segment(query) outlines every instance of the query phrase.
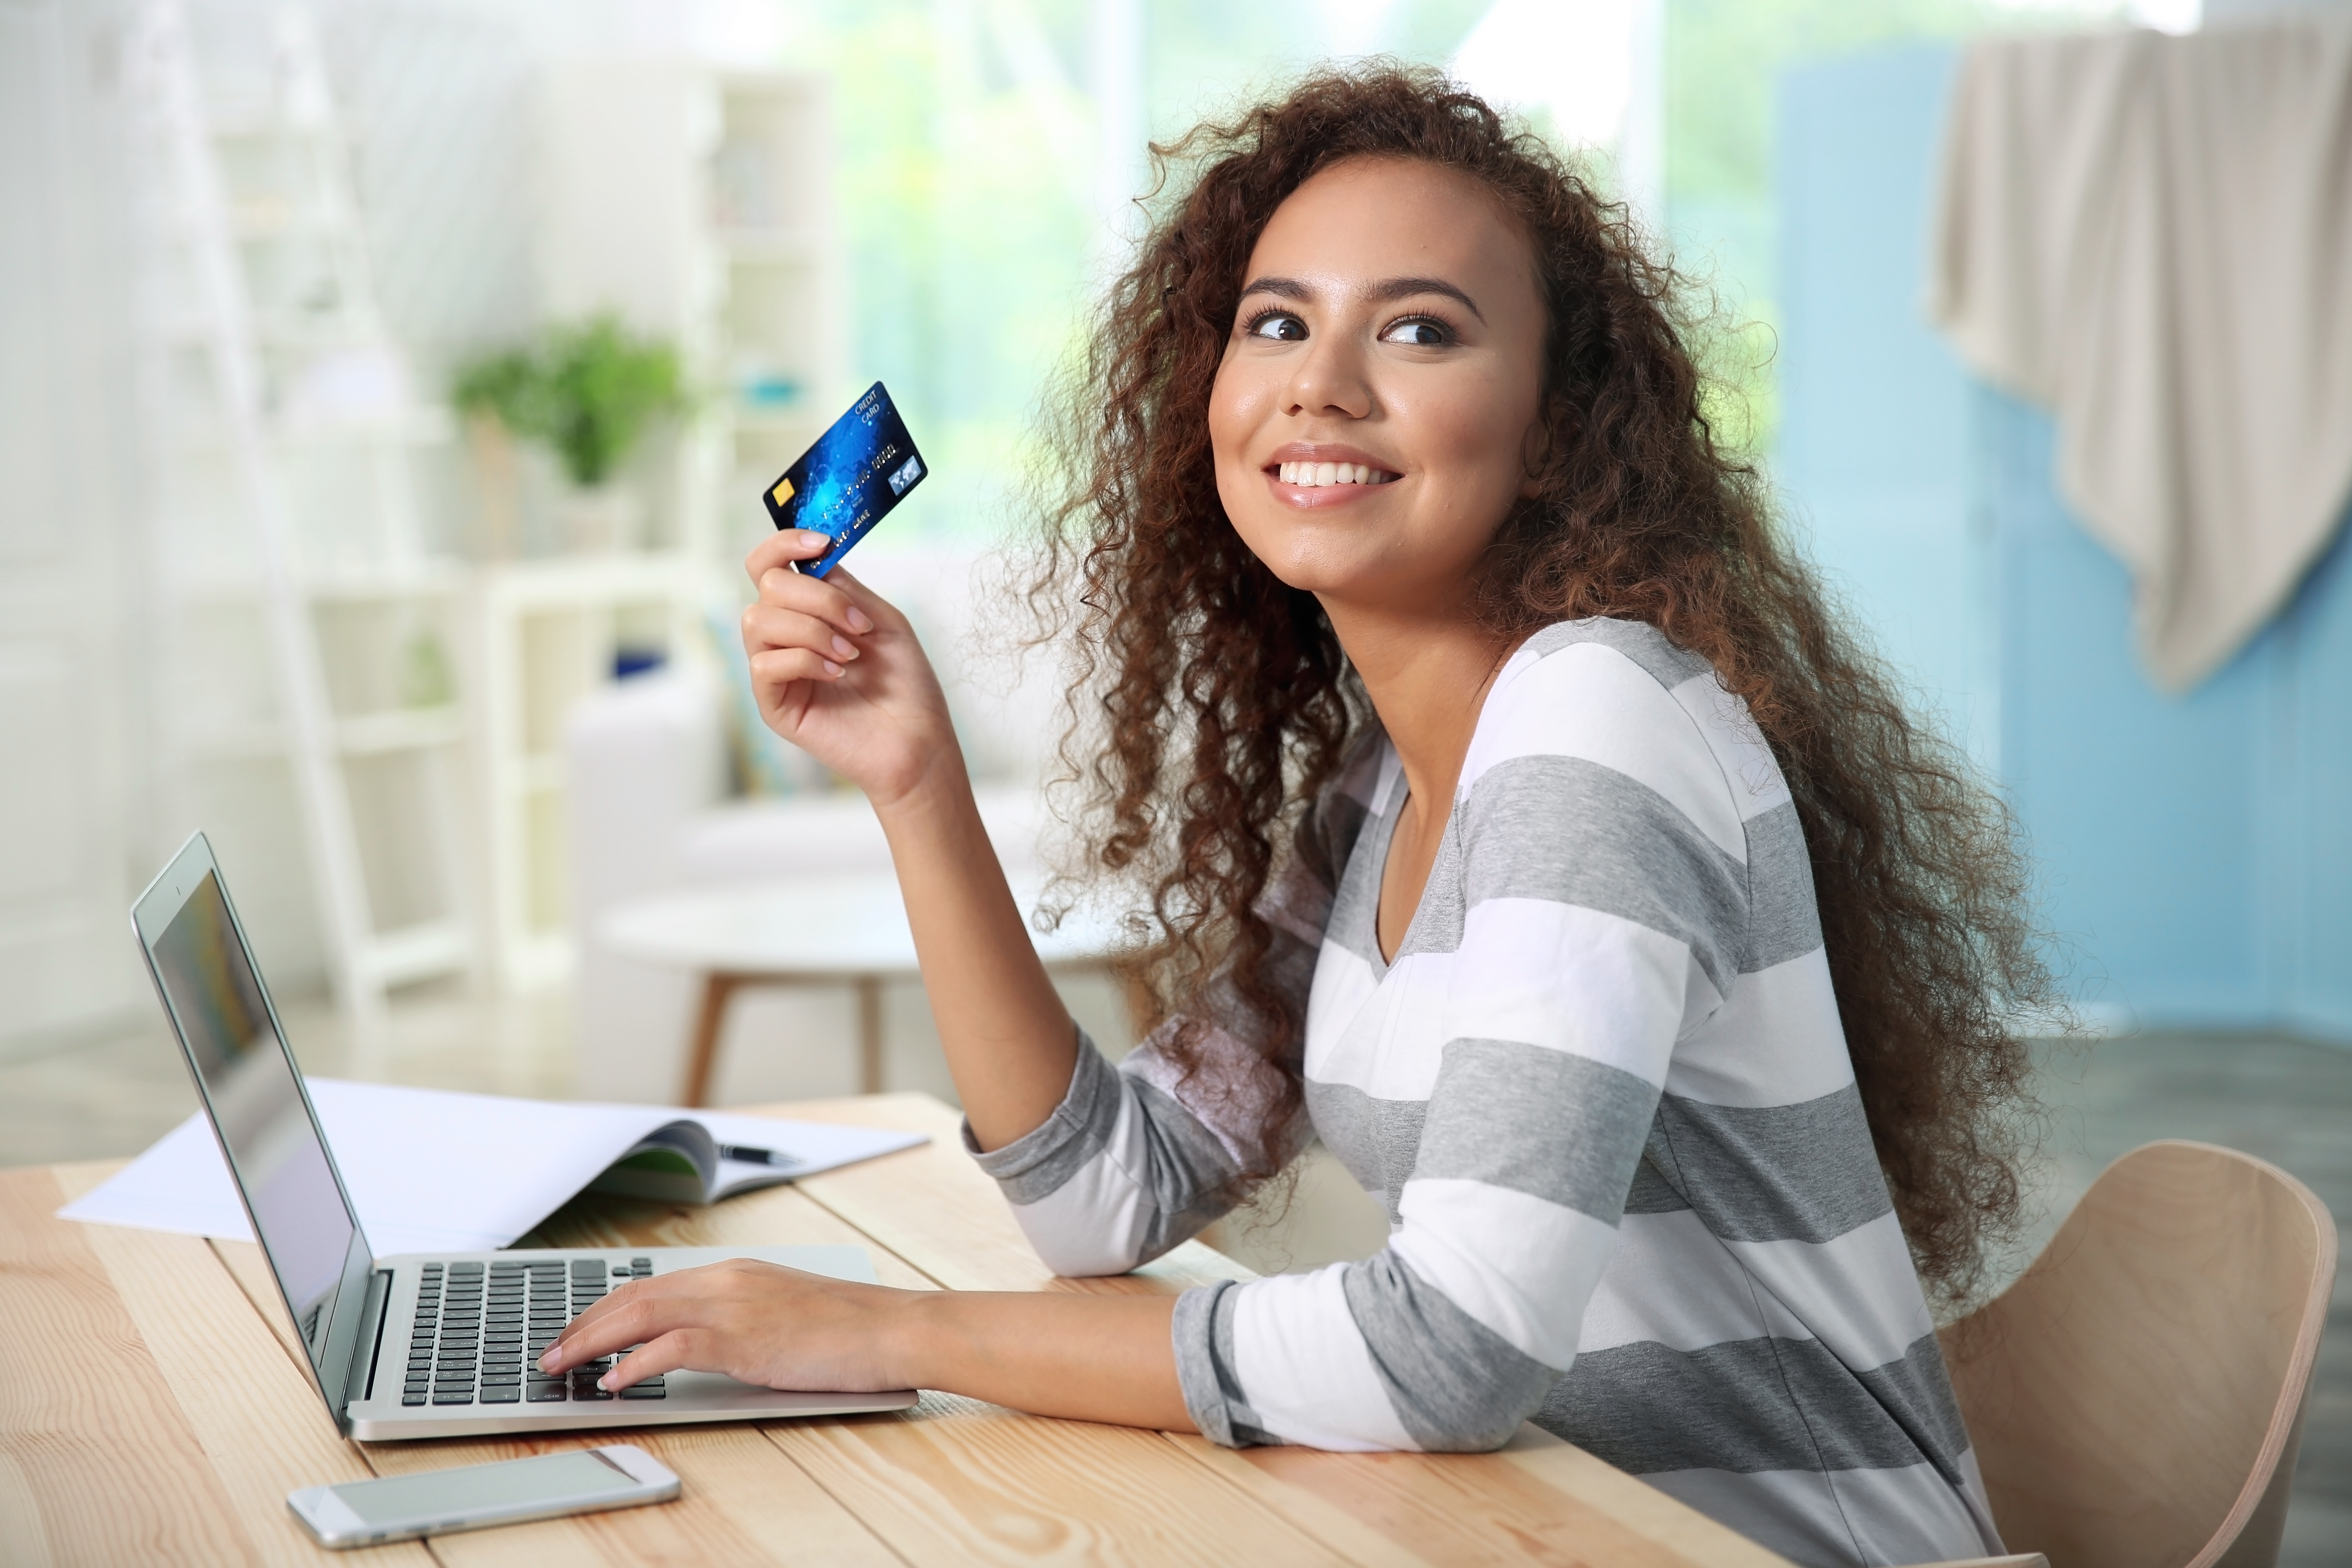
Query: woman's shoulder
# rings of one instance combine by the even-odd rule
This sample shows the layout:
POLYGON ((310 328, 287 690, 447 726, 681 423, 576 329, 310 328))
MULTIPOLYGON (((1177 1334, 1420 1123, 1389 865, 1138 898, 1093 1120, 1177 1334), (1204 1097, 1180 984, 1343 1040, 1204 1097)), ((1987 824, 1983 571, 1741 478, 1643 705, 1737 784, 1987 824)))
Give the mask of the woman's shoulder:
POLYGON ((1639 735, 1654 745, 1690 744, 1700 740, 1690 715, 1735 700, 1725 690, 1706 659, 1677 646, 1655 626, 1630 620, 1594 617, 1548 625, 1525 640, 1504 664, 1481 710, 1473 744, 1472 758, 1512 755, 1531 745, 1539 750, 1604 742, 1612 735, 1639 735))
POLYGON ((1615 661, 1640 670, 1663 689, 1672 690, 1692 680, 1713 678, 1715 670, 1706 658, 1676 644, 1659 628, 1646 622, 1606 616, 1596 616, 1551 624, 1528 637, 1506 666, 1503 679, 1543 663, 1559 672, 1615 661))
POLYGON ((1746 858, 1745 822, 1789 797, 1778 766, 1741 700, 1721 684, 1712 665, 1645 622, 1593 616, 1547 626, 1527 639, 1506 663, 1481 714, 1456 798, 1475 805, 1479 782, 1500 768, 1575 774, 1599 771, 1673 805, 1707 837, 1736 858, 1746 858))

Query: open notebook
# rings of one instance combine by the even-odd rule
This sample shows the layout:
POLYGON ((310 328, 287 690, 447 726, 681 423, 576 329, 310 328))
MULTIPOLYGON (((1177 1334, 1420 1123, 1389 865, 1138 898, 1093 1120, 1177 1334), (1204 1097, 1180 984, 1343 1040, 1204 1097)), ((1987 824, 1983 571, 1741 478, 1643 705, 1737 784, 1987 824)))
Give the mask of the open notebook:
MULTIPOLYGON (((700 1204, 922 1143, 926 1135, 669 1107, 551 1102, 312 1078, 307 1085, 353 1205, 376 1254, 484 1251, 508 1247, 582 1191, 593 1187, 665 1202, 700 1204), (719 1146, 771 1150, 793 1162, 783 1166, 724 1158, 719 1146)), ((198 1111, 114 1176, 58 1212, 60 1217, 232 1239, 251 1239, 251 1232, 209 1126, 198 1111)))

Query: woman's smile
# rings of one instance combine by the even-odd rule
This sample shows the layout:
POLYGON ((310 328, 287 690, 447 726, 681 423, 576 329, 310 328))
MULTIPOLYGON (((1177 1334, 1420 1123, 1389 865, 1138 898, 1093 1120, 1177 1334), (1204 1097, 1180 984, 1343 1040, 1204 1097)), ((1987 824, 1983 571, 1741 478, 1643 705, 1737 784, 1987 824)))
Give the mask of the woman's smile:
POLYGON ((1278 447, 1265 468, 1275 500, 1293 507, 1323 507, 1358 500, 1376 488, 1394 483, 1401 476, 1398 466, 1351 446, 1325 443, 1293 442, 1278 447))

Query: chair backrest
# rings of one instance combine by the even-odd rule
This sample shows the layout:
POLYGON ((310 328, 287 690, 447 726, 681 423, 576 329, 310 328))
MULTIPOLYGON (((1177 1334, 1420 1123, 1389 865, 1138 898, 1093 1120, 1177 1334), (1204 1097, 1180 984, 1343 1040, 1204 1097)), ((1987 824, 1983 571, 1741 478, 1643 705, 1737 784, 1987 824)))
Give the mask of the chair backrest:
POLYGON ((2335 1275, 2337 1233, 2326 1208, 2295 1179, 2262 1161, 2216 1146, 2168 1140, 2133 1150, 2104 1171, 2032 1267, 2000 1297, 1944 1331, 1945 1351, 2000 1531, 2010 1551, 2045 1552, 2053 1568, 2267 1568, 2276 1561, 2304 1405, 2335 1275))

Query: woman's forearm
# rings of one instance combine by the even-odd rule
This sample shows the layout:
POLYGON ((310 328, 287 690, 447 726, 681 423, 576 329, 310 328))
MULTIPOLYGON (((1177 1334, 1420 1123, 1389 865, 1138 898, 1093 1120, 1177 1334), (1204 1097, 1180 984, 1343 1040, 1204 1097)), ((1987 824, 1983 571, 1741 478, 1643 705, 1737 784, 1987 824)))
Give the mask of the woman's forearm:
POLYGON ((783 1389, 865 1391, 918 1386, 959 1394, 1039 1415, 1173 1430, 1193 1430, 1177 1374, 1171 1334, 1175 1298, 1066 1293, 1002 1293, 898 1289, 813 1275, 752 1259, 739 1258, 627 1282, 582 1313, 541 1359, 541 1371, 562 1373, 607 1356, 619 1356, 604 1384, 614 1390, 680 1368, 722 1373, 745 1383, 783 1389))
POLYGON ((1076 1027, 1037 955, 979 814, 961 758, 946 760, 903 796, 876 805, 888 840, 944 1053, 975 1136, 985 1149, 999 1148, 1041 1125, 1060 1103, 1075 1071, 1076 1027))
POLYGON ((1038 1415, 1184 1432, 1195 1431, 1177 1375, 1171 1333, 1174 1297, 937 1291, 911 1294, 894 1304, 890 1357, 910 1386, 940 1389, 1038 1415))
POLYGON ((1037 958, 981 822, 942 693, 906 616, 843 570, 819 580, 789 569, 832 546, 824 533, 785 529, 754 548, 745 563, 761 600, 744 613, 743 637, 755 697, 769 726, 866 791, 888 837, 924 977, 950 1066, 977 1135, 992 1149, 1040 1126, 1058 1104, 1075 1067, 1075 1028, 1037 958))

